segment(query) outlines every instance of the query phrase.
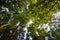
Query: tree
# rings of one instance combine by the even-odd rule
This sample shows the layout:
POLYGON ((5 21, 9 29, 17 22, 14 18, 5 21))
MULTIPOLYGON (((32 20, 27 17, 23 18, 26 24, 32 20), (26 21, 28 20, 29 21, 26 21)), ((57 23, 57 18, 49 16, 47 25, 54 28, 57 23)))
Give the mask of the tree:
MULTIPOLYGON (((58 2, 57 1, 59 0, 0 0, 0 24, 1 26, 5 24, 7 24, 11 27, 8 27, 12 29, 15 28, 15 31, 13 33, 11 38, 13 38, 14 35, 15 37, 14 33, 15 35, 17 31, 17 29, 16 25, 19 21, 22 26, 20 27, 24 28, 27 22, 28 23, 30 20, 34 23, 28 27, 28 30, 30 31, 27 31, 32 33, 33 32, 32 36, 33 36, 34 39, 34 35, 36 34, 33 34, 37 31, 37 27, 41 24, 47 23, 50 19, 51 21, 52 14, 56 12, 57 12, 58 8, 57 5, 58 7, 58 2)), ((7 28, 6 27, 6 29, 7 29, 7 28)), ((7 40, 8 40, 8 39, 7 38, 7 40)), ((14 40, 15 39, 13 39, 13 40, 14 40)))

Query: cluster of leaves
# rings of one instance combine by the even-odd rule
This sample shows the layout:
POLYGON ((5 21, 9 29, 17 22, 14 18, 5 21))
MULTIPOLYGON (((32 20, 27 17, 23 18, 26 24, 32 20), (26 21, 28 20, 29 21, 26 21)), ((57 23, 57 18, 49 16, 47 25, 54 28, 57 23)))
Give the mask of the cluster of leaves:
MULTIPOLYGON (((34 34, 37 30, 38 25, 46 23, 50 20, 51 20, 52 14, 56 12, 57 12, 58 8, 58 0, 0 0, 0 25, 7 24, 8 24, 12 27, 13 27, 18 23, 16 22, 21 22, 21 23, 23 26, 25 22, 25 25, 27 21, 28 22, 31 20, 35 23, 31 25, 28 29, 32 34, 33 38, 35 36, 33 35, 37 36, 34 34)), ((43 39, 45 35, 43 30, 41 33, 38 31, 41 37, 41 40, 42 40, 42 37, 43 39), (43 34, 44 34, 44 35, 43 36, 43 34)), ((8 30, 8 29, 7 28, 7 30, 8 30)))

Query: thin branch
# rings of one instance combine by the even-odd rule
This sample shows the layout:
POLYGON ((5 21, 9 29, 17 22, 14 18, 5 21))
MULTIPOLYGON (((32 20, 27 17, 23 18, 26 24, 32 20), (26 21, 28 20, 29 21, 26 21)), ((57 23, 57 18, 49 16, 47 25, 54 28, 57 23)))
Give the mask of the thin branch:
POLYGON ((0 26, 0 31, 7 28, 5 27, 9 24, 3 24, 5 25, 0 26))

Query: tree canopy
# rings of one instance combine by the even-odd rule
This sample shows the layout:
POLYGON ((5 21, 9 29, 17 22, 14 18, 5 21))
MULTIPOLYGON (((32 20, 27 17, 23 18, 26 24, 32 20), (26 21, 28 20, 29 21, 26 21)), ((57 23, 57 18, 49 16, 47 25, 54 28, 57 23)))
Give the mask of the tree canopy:
MULTIPOLYGON (((16 28, 16 25, 19 21, 21 25, 24 26, 24 28, 27 22, 32 21, 33 23, 31 25, 29 25, 29 27, 28 27, 28 31, 32 33, 32 36, 34 36, 34 35, 37 36, 34 34, 35 32, 38 31, 39 33, 42 34, 42 32, 40 33, 40 31, 39 31, 41 29, 37 30, 37 28, 40 24, 46 24, 47 22, 51 20, 52 17, 52 15, 58 11, 58 8, 59 6, 58 6, 58 0, 0 0, 0 26, 7 24, 9 26, 8 28, 11 28, 11 29, 16 28)), ((44 35, 40 35, 43 36, 41 38, 45 36, 45 34, 44 35)), ((42 38, 41 40, 43 40, 42 38)), ((6 29, 7 30, 7 28, 6 29)), ((44 31, 43 32, 44 33, 44 31)), ((23 27, 22 27, 23 28, 23 27)), ((43 29, 44 30, 44 29, 43 29)), ((36 39, 37 40, 37 39, 36 39)))

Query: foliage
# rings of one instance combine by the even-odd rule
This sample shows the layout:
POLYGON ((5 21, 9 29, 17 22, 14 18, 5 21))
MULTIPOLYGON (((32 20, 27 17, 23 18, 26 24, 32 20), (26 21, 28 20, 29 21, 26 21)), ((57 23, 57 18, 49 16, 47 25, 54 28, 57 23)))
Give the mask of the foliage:
MULTIPOLYGON (((46 23, 51 20, 51 18, 53 13, 57 12, 58 9, 58 2, 57 2, 58 0, 0 0, 0 24, 1 26, 5 24, 8 24, 10 27, 9 28, 13 29, 13 28, 16 28, 16 25, 19 22, 21 23, 22 26, 24 25, 25 26, 24 24, 25 24, 31 20, 34 22, 33 24, 28 27, 28 30, 32 33, 32 36, 36 35, 34 33, 39 30, 37 30, 38 25, 46 23)), ((44 31, 42 32, 41 33, 39 32, 40 35, 41 36, 41 40, 42 40, 43 37, 45 37, 45 34, 44 34, 45 32, 44 31), (44 35, 43 35, 44 34, 44 35)), ((6 28, 6 30, 9 30, 6 28)), ((22 27, 23 28, 23 27, 22 27)), ((15 29, 16 30, 16 29, 15 29)))

